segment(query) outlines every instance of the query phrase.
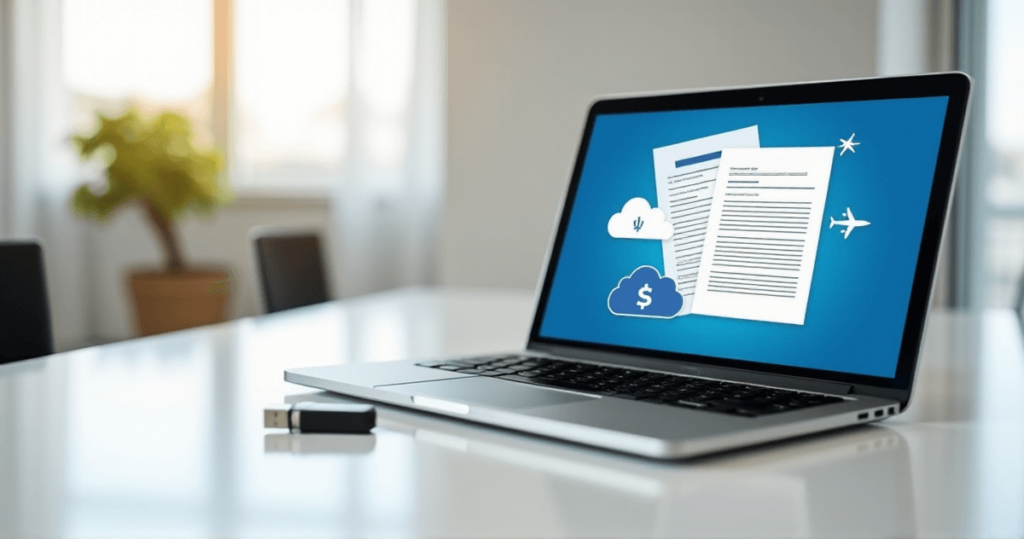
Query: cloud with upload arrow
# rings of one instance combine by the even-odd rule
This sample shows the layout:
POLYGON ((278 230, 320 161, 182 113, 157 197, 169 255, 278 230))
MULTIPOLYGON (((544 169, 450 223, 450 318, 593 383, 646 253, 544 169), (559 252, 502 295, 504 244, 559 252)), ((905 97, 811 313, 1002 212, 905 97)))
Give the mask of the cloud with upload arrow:
POLYGON ((674 230, 672 224, 667 221, 663 210, 656 208, 652 208, 647 200, 641 197, 635 197, 626 202, 621 211, 612 215, 607 224, 607 229, 610 235, 615 238, 632 239, 663 240, 669 239, 673 236, 674 230))

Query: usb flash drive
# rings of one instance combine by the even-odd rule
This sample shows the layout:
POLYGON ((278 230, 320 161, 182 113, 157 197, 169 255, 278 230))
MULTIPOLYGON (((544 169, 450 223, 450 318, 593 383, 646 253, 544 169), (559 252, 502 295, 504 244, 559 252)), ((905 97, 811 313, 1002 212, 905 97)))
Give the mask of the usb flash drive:
POLYGON ((293 404, 278 404, 264 407, 264 427, 269 428, 287 428, 291 430, 312 433, 328 433, 361 434, 369 433, 375 426, 376 412, 374 406, 361 404, 340 404, 305 402, 293 404))

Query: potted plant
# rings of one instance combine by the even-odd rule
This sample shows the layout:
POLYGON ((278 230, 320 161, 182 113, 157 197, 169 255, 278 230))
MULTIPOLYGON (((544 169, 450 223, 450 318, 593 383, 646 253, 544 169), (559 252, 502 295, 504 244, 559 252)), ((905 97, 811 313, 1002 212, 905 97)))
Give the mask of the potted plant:
POLYGON ((95 191, 89 184, 80 186, 73 197, 73 207, 78 214, 101 220, 123 206, 136 203, 143 209, 165 255, 164 267, 159 270, 137 271, 130 274, 130 287, 134 299, 139 334, 148 335, 223 321, 227 304, 229 276, 226 271, 191 267, 183 256, 177 222, 191 212, 211 213, 228 201, 231 195, 221 178, 224 159, 217 150, 199 150, 194 145, 190 121, 177 113, 164 113, 150 120, 143 118, 137 110, 132 109, 117 118, 97 114, 99 127, 93 133, 74 136, 73 141, 82 159, 102 157, 106 166, 106 187, 95 191))

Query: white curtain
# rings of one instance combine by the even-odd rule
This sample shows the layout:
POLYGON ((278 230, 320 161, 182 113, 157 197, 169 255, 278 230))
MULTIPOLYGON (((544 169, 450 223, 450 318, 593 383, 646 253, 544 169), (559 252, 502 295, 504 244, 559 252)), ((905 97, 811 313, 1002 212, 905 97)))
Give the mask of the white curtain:
POLYGON ((70 144, 70 101, 62 80, 61 63, 61 17, 59 0, 0 0, 0 81, 0 128, 0 239, 38 239, 43 243, 55 344, 59 351, 87 344, 89 333, 86 311, 88 300, 86 281, 88 270, 85 230, 74 216, 70 206, 70 197, 76 181, 77 160, 70 144))
POLYGON ((443 188, 445 119, 445 13, 443 0, 352 0, 352 74, 349 107, 349 151, 344 179, 335 187, 333 200, 336 246, 334 250, 334 290, 343 297, 401 286, 434 282, 439 207, 443 188))

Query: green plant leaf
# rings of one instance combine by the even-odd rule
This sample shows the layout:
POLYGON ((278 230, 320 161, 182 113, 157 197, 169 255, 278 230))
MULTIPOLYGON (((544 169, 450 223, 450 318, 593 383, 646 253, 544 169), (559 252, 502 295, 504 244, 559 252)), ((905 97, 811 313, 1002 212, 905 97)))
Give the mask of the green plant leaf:
POLYGON ((78 188, 72 201, 73 208, 81 215, 103 220, 125 203, 136 202, 149 203, 170 219, 178 220, 193 212, 207 213, 215 210, 230 200, 230 192, 222 177, 224 156, 216 149, 199 150, 194 146, 192 128, 188 119, 176 113, 166 112, 148 121, 134 108, 117 117, 108 117, 97 113, 98 125, 94 133, 75 135, 72 141, 83 159, 102 158, 106 167, 107 186, 98 193, 86 184, 78 188))

